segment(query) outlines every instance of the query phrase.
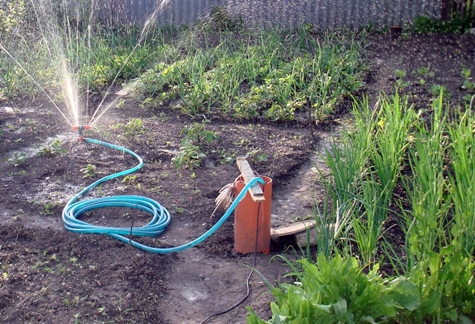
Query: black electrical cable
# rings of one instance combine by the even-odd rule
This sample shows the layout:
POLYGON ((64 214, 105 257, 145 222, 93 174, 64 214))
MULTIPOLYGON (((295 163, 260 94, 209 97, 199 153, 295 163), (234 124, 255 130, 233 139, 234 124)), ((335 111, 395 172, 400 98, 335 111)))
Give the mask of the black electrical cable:
MULTIPOLYGON (((239 302, 227 309, 223 311, 212 314, 205 319, 199 324, 204 324, 213 317, 225 314, 231 311, 236 308, 240 305, 249 297, 250 293, 250 279, 255 270, 256 265, 257 261, 257 253, 258 239, 259 217, 259 213, 261 205, 261 202, 259 202, 257 211, 256 224, 256 234, 254 254, 253 261, 252 269, 251 270, 247 277, 246 284, 246 294, 239 302)), ((265 187, 265 183, 263 186, 263 193, 265 188, 265 187)))

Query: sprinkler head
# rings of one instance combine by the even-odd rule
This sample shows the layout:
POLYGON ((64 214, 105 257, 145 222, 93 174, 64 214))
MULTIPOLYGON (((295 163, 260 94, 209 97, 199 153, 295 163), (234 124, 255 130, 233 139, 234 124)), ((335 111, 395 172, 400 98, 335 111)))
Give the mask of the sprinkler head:
POLYGON ((75 126, 71 129, 74 131, 78 131, 79 136, 78 137, 78 141, 82 141, 83 139, 82 135, 84 130, 88 130, 92 127, 88 125, 77 125, 79 126, 75 126))

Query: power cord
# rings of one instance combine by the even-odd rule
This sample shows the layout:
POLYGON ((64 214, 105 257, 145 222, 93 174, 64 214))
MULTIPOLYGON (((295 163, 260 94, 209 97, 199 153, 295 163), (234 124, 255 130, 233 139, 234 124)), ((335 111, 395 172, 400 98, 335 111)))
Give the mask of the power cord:
MULTIPOLYGON (((227 309, 226 310, 215 313, 209 316, 204 320, 199 324, 204 324, 214 317, 222 315, 227 313, 238 307, 240 305, 249 297, 250 293, 250 279, 255 270, 256 265, 257 261, 257 255, 258 237, 259 219, 259 215, 261 204, 259 201, 258 205, 256 221, 256 233, 255 246, 253 260, 253 264, 250 272, 247 277, 246 284, 246 294, 239 302, 227 309)), ((263 184, 263 193, 265 188, 265 184, 263 184)))

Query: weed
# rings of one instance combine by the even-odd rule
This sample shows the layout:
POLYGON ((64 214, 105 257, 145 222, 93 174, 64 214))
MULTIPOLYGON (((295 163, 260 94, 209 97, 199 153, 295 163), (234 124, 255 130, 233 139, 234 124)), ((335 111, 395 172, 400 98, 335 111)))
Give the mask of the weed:
POLYGON ((461 88, 470 92, 471 93, 475 92, 475 84, 472 80, 471 75, 471 70, 468 68, 463 68, 461 75, 464 79, 463 84, 461 88))
POLYGON ((57 207, 57 205, 56 203, 52 203, 48 202, 44 204, 44 208, 42 213, 41 211, 41 214, 46 215, 54 215, 54 211, 53 209, 57 207))
POLYGON ((86 167, 81 169, 80 171, 84 174, 83 178, 94 178, 96 175, 96 166, 91 164, 87 164, 86 167))
POLYGON ((471 28, 473 18, 473 14, 469 14, 471 10, 467 10, 467 14, 461 15, 457 13, 451 15, 451 19, 446 21, 447 20, 436 19, 425 16, 419 16, 414 19, 414 30, 418 33, 462 33, 471 28))
POLYGON ((16 211, 16 215, 12 218, 15 220, 17 220, 24 216, 25 214, 24 210, 20 208, 19 207, 16 211))
POLYGON ((405 81, 406 73, 407 73, 406 70, 400 70, 396 69, 395 71, 396 77, 396 84, 397 88, 403 90, 401 89, 407 88, 410 84, 410 82, 406 80, 405 81))
POLYGON ((204 150, 206 145, 209 145, 220 137, 213 131, 206 129, 205 124, 209 121, 204 121, 201 123, 195 123, 186 126, 181 130, 180 135, 184 137, 181 139, 182 145, 178 154, 173 158, 173 162, 176 167, 179 168, 183 166, 187 168, 192 169, 200 166, 202 160, 206 158, 206 154, 204 150))
POLYGON ((41 148, 39 154, 41 156, 45 156, 62 155, 66 153, 66 149, 62 148, 62 143, 60 139, 57 139, 45 147, 41 148))
POLYGON ((437 98, 440 97, 449 99, 451 95, 450 93, 445 86, 437 84, 433 84, 430 88, 430 91, 433 96, 437 98))
POLYGON ((134 183, 136 180, 136 176, 134 175, 128 175, 123 178, 122 183, 134 183))
POLYGON ((427 78, 430 78, 434 76, 434 72, 430 70, 430 65, 428 65, 424 67, 420 67, 417 69, 417 73, 419 76, 419 83, 421 86, 425 86, 427 82, 427 78))
POLYGON ((146 131, 145 127, 144 127, 141 119, 139 118, 133 118, 135 119, 130 119, 123 127, 124 133, 126 137, 131 138, 132 138, 137 135, 144 134, 146 131))
POLYGON ((22 165, 26 162, 26 154, 22 152, 15 152, 12 158, 7 159, 8 163, 9 162, 16 167, 18 167, 22 165))

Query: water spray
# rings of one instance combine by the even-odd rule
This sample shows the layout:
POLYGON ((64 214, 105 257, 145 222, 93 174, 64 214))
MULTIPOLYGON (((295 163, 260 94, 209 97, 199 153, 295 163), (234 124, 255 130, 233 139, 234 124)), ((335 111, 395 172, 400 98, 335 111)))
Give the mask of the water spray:
POLYGON ((90 125, 79 125, 77 126, 73 126, 72 130, 78 132, 78 141, 83 141, 83 132, 86 130, 92 129, 90 125))

